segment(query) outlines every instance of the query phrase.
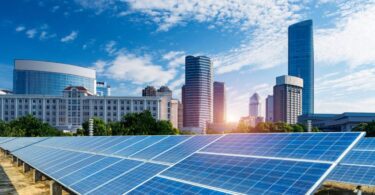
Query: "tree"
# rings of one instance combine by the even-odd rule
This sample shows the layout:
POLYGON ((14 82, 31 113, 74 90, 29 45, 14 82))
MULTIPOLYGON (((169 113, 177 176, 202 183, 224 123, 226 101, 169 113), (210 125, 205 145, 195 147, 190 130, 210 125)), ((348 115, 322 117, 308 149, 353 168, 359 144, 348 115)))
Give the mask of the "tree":
MULTIPOLYGON (((96 136, 100 136, 111 135, 111 133, 109 132, 105 123, 101 118, 94 117, 93 120, 93 134, 96 136)), ((83 129, 83 134, 85 135, 89 135, 89 121, 85 121, 82 125, 83 129)))
POLYGON ((250 129, 250 126, 243 120, 242 120, 238 123, 237 128, 234 132, 235 133, 248 133, 250 129))
POLYGON ((365 131, 366 133, 366 137, 375 137, 375 121, 371 121, 373 122, 365 123, 361 123, 355 127, 354 127, 352 131, 365 131))

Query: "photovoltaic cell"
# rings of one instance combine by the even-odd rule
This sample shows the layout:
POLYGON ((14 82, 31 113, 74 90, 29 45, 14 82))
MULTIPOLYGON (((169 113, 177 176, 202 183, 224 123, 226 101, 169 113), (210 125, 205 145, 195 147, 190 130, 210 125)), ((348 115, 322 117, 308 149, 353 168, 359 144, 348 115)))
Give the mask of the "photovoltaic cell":
POLYGON ((217 153, 238 154, 245 155, 262 156, 288 158, 330 161, 335 161, 353 142, 358 137, 358 133, 294 133, 290 134, 286 133, 281 133, 277 134, 228 134, 206 148, 202 151, 217 153))
POLYGON ((204 136, 200 135, 196 135, 198 136, 193 136, 192 138, 181 144, 177 146, 155 158, 152 160, 163 162, 171 163, 175 163, 185 158, 203 147, 207 145, 216 139, 220 137, 220 135, 206 135, 204 136))
POLYGON ((0 137, 0 144, 10 141, 16 138, 10 137, 0 137))
POLYGON ((142 194, 162 195, 167 194, 187 194, 208 195, 225 195, 226 193, 221 192, 188 184, 183 183, 159 177, 155 177, 149 181, 130 192, 129 194, 135 194, 133 195, 142 194))
POLYGON ((115 155, 117 155, 127 157, 139 151, 144 149, 149 146, 154 144, 162 140, 163 139, 167 138, 169 136, 148 136, 148 137, 124 149, 115 153, 115 155))
POLYGON ((107 148, 108 149, 103 149, 102 151, 98 151, 101 153, 106 154, 113 154, 119 151, 126 149, 126 148, 143 140, 149 138, 146 136, 135 136, 128 138, 124 141, 112 146, 107 148))
POLYGON ((90 191, 96 187, 114 178, 122 173, 130 170, 136 166, 140 164, 140 162, 139 161, 127 160, 123 160, 118 162, 94 174, 87 178, 82 180, 79 182, 71 186, 72 189, 79 193, 84 194, 90 191))
POLYGON ((0 144, 0 147, 11 152, 12 152, 25 147, 36 143, 42 141, 49 138, 45 137, 22 137, 20 138, 14 139, 10 141, 0 144))
POLYGON ((121 160, 120 158, 108 157, 105 158, 90 165, 76 171, 60 178, 57 178, 58 180, 59 181, 67 186, 69 186, 97 172, 102 170, 111 165, 121 160))
POLYGON ((90 192, 89 194, 96 195, 100 195, 104 194, 109 195, 113 195, 122 194, 130 190, 143 182, 144 182, 152 177, 166 168, 168 166, 157 164, 150 163, 146 163, 129 172, 124 174, 108 183, 95 190, 90 192))
POLYGON ((375 150, 375 138, 365 138, 361 140, 360 141, 357 145, 356 145, 354 149, 361 150, 375 150))
POLYGON ((161 175, 215 187, 236 192, 250 194, 305 194, 327 170, 332 165, 327 163, 316 163, 280 160, 228 156, 218 155, 195 154, 165 171, 161 175))
POLYGON ((373 167, 363 166, 343 165, 338 165, 329 176, 327 180, 340 182, 356 184, 361 185, 368 185, 375 186, 375 168, 373 167))
POLYGON ((373 151, 367 151, 351 150, 353 151, 349 152, 341 162, 342 163, 348 164, 363 165, 370 165, 375 166, 375 150, 373 151))
POLYGON ((171 136, 145 149, 138 152, 133 155, 130 156, 132 157, 147 160, 149 160, 167 150, 192 137, 190 136, 171 136))

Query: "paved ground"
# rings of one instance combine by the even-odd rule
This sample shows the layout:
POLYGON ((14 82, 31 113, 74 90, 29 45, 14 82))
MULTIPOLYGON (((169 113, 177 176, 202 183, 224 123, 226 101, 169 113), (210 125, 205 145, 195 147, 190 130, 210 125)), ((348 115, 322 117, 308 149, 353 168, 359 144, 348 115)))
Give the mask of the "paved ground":
POLYGON ((10 159, 6 158, 0 154, 0 195, 17 195, 15 194, 23 195, 49 195, 49 185, 47 181, 40 182, 36 183, 36 184, 32 182, 31 175, 30 173, 23 175, 21 168, 14 167, 10 162, 10 159))

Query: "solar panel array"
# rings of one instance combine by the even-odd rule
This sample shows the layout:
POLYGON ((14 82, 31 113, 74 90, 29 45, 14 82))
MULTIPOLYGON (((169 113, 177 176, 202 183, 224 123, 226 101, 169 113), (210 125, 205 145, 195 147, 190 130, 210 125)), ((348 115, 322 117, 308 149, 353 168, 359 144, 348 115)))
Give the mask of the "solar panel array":
POLYGON ((332 173, 329 175, 328 180, 333 181, 348 183, 359 185, 366 185, 375 186, 375 138, 364 138, 351 150, 332 173))
POLYGON ((181 194, 185 193, 206 194, 308 194, 313 192, 325 178, 336 164, 364 134, 361 133, 283 133, 279 134, 238 134, 216 135, 172 136, 125 136, 103 137, 53 137, 37 142, 33 142, 29 146, 13 151, 12 154, 73 192, 79 194, 137 194, 141 193, 156 194, 181 194))

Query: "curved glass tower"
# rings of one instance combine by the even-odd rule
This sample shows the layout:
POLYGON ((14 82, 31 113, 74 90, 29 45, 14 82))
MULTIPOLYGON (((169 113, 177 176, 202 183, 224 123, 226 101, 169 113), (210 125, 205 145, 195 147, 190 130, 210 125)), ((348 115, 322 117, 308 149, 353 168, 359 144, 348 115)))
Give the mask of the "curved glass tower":
POLYGON ((51 95, 62 95, 63 90, 68 86, 82 86, 84 87, 94 94, 96 94, 96 75, 95 70, 76 66, 58 63, 48 62, 43 61, 23 60, 15 60, 15 65, 13 79, 13 90, 15 94, 28 94, 51 95))
POLYGON ((184 128, 194 131, 197 133, 205 133, 206 128, 208 122, 212 122, 213 91, 213 75, 212 64, 210 58, 203 56, 186 56, 185 61, 185 84, 183 96, 184 102, 184 117, 184 128))
POLYGON ((304 83, 302 95, 302 114, 310 114, 314 113, 314 59, 313 36, 313 24, 312 20, 306 20, 289 26, 288 31, 288 75, 294 76, 302 78, 304 83))

